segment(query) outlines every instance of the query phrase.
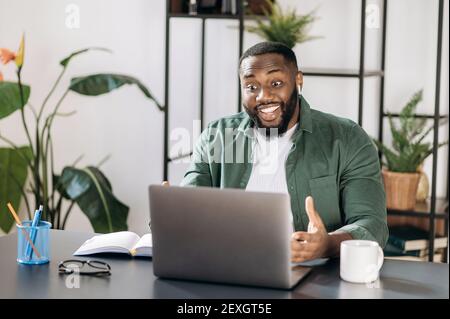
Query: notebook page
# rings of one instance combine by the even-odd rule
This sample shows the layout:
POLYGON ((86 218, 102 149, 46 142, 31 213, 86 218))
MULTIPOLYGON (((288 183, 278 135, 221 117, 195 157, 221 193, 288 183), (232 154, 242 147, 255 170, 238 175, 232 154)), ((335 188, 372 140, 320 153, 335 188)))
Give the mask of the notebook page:
POLYGON ((141 238, 132 249, 132 254, 136 256, 152 256, 152 234, 149 233, 142 236, 141 238))
POLYGON ((100 235, 95 236, 85 242, 73 255, 82 254, 88 254, 100 252, 121 252, 119 251, 129 252, 132 248, 140 239, 138 235, 132 232, 126 231, 121 231, 123 232, 118 232, 100 235))

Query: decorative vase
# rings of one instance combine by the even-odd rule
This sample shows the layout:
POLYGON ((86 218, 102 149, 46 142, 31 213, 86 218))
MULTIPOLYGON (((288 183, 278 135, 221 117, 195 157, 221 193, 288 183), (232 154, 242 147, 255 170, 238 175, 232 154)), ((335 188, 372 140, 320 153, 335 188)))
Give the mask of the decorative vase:
POLYGON ((403 210, 411 210, 415 208, 416 202, 416 197, 417 191, 420 175, 419 173, 405 173, 393 172, 386 170, 382 170, 383 179, 386 195, 386 206, 388 209, 403 210))
POLYGON ((416 196, 416 200, 422 202, 426 201, 428 197, 430 185, 429 186, 429 181, 428 177, 423 170, 424 169, 421 165, 418 171, 420 173, 420 177, 416 196))

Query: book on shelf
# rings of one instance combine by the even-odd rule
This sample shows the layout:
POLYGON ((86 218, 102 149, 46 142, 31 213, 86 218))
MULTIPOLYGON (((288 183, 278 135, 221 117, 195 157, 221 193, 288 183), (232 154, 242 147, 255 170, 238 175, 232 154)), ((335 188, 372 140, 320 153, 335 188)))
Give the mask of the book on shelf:
MULTIPOLYGON (((389 228, 389 233, 388 244, 397 248, 403 251, 414 251, 426 249, 428 248, 429 239, 429 232, 414 226, 406 225, 399 226, 394 226, 389 228)), ((434 241, 434 247, 435 249, 448 247, 447 237, 436 237, 434 241)))
MULTIPOLYGON (((428 247, 424 249, 418 250, 405 251, 397 247, 387 243, 384 249, 383 248, 384 255, 386 259, 404 260, 419 261, 428 261, 428 257, 429 253, 428 247)), ((434 251, 434 256, 433 258, 434 262, 442 262, 445 248, 439 248, 434 251)))
MULTIPOLYGON (((428 257, 427 255, 420 257, 414 256, 405 255, 401 256, 385 256, 385 259, 397 260, 416 261, 428 261, 428 257)), ((443 260, 443 254, 441 253, 435 253, 433 258, 433 262, 442 262, 443 260)))
POLYGON ((384 254, 386 257, 407 256, 419 257, 423 257, 428 254, 428 248, 424 249, 416 250, 406 251, 396 246, 395 246, 388 242, 383 250, 384 254))

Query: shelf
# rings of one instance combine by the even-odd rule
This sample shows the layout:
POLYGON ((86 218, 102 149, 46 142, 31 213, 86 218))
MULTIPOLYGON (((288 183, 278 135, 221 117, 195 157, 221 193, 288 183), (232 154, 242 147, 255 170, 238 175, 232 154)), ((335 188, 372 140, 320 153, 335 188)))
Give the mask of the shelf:
POLYGON ((176 161, 177 160, 191 156, 194 153, 191 151, 187 154, 181 154, 171 158, 168 158, 168 162, 176 161))
MULTIPOLYGON (((359 78, 359 70, 355 69, 343 69, 321 68, 304 68, 301 70, 304 76, 312 76, 335 77, 350 77, 359 78)), ((378 76, 382 77, 385 73, 381 70, 367 70, 363 72, 363 76, 365 77, 378 76)))
POLYGON ((207 19, 229 19, 238 20, 239 16, 238 15, 226 14, 199 14, 193 15, 185 13, 172 13, 168 14, 169 19, 170 18, 188 18, 207 19))
MULTIPOLYGON (((417 118, 423 118, 434 119, 434 115, 430 114, 415 114, 414 117, 417 118)), ((384 118, 385 117, 388 117, 389 115, 393 117, 399 117, 399 114, 397 113, 383 113, 384 118)), ((448 118, 448 115, 440 115, 439 118, 442 119, 448 118)))
MULTIPOLYGON (((235 20, 239 20, 239 15, 234 14, 198 14, 194 15, 185 13, 169 13, 168 16, 170 18, 183 18, 204 19, 220 19, 235 20)), ((267 17, 262 15, 246 15, 242 18, 245 20, 254 20, 258 19, 267 20, 267 17)))
MULTIPOLYGON (((387 209, 387 214, 394 216, 402 216, 421 217, 430 218, 430 199, 428 199, 424 202, 417 202, 414 210, 410 211, 387 209)), ((448 200, 444 198, 438 198, 436 201, 436 210, 435 219, 448 219, 448 200)))

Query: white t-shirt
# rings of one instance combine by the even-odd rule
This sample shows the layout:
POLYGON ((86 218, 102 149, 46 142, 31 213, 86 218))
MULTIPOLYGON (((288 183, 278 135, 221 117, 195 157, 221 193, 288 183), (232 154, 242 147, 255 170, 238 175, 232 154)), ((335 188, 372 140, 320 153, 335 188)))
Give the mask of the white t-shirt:
POLYGON ((246 187, 246 190, 251 191, 272 192, 288 194, 288 191, 286 178, 285 163, 293 144, 292 137, 298 124, 295 125, 280 137, 276 136, 268 138, 262 134, 255 128, 254 131, 255 138, 252 146, 253 148, 253 166, 250 178, 246 187))

